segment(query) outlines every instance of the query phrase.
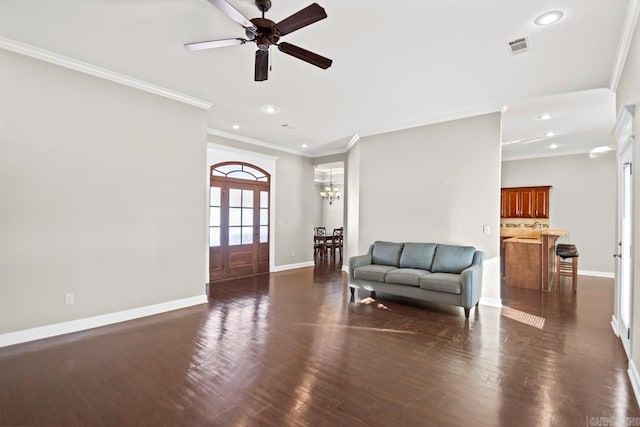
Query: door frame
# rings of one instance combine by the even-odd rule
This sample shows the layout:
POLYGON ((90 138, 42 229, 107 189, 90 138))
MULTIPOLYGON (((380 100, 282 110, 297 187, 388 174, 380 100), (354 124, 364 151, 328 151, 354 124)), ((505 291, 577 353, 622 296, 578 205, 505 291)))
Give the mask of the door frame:
POLYGON ((633 323, 633 304, 634 292, 633 261, 633 235, 634 231, 633 210, 633 149, 633 145, 629 142, 618 156, 618 229, 617 238, 618 246, 616 256, 616 279, 618 315, 618 332, 628 358, 631 358, 631 335, 630 330, 633 323), (631 176, 629 183, 629 200, 626 201, 631 207, 631 216, 628 233, 629 245, 629 251, 622 247, 623 223, 623 211, 625 204, 624 195, 625 189, 624 180, 627 167, 630 168, 631 176), (623 299, 622 286, 623 270, 624 266, 629 268, 629 300, 625 303, 623 299), (623 304, 626 305, 629 312, 628 324, 625 324, 622 314, 623 304), (624 263, 629 262, 628 266, 624 263))
MULTIPOLYGON (((253 228, 252 247, 253 271, 248 274, 224 277, 220 277, 215 281, 220 281, 266 273, 270 272, 270 264, 272 255, 270 253, 270 242, 272 226, 270 214, 271 208, 271 176, 268 172, 256 165, 241 161, 223 161, 209 166, 209 187, 221 188, 220 235, 220 246, 218 252, 223 268, 222 275, 229 266, 232 253, 247 253, 247 245, 240 244, 231 246, 229 242, 229 233, 230 229, 229 220, 229 195, 232 188, 251 191, 253 195, 251 204, 253 212, 252 227, 253 228), (267 192, 267 202, 267 243, 260 242, 260 230, 261 192, 267 192), (261 249, 266 243, 267 264, 262 266, 260 260, 263 249, 261 249), (222 171, 222 169, 229 166, 233 168, 227 172, 222 171), (247 176, 247 179, 236 175, 247 176)), ((215 247, 209 246, 209 283, 213 283, 213 271, 210 264, 213 260, 215 247)))
POLYGON ((277 208, 275 202, 277 188, 276 181, 276 163, 279 157, 225 145, 216 143, 209 141, 207 144, 207 160, 206 171, 203 176, 206 180, 206 192, 203 196, 207 199, 206 208, 206 222, 205 226, 206 240, 206 245, 203 249, 203 253, 206 259, 205 272, 208 284, 209 274, 209 203, 210 167, 215 164, 231 161, 234 162, 242 162, 252 164, 269 173, 271 177, 270 192, 270 216, 269 255, 269 272, 275 271, 276 245, 277 236, 275 230, 277 225, 275 221, 276 213, 277 208))
MULTIPOLYGON (((622 298, 621 286, 623 262, 621 262, 620 253, 627 258, 633 267, 633 239, 634 232, 633 215, 633 207, 631 214, 629 254, 620 247, 622 239, 623 225, 623 208, 624 188, 623 184, 625 163, 631 163, 631 173, 633 173, 633 154, 634 150, 633 119, 634 109, 629 107, 622 107, 618 116, 614 134, 616 138, 617 158, 617 222, 615 255, 616 259, 615 274, 614 309, 611 324, 615 334, 620 338, 628 359, 631 359, 632 337, 630 330, 633 323, 634 313, 633 309, 634 285, 633 268, 630 270, 630 291, 628 304, 629 314, 629 324, 625 325, 621 316, 622 298)), ((630 203, 632 207, 634 202, 633 191, 633 175, 630 184, 630 203)))

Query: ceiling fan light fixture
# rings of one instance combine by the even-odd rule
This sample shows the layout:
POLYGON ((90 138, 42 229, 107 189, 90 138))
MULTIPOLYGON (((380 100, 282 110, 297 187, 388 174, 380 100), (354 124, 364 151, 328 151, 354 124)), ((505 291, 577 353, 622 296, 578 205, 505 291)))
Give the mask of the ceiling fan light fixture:
POLYGON ((534 22, 536 25, 543 26, 552 24, 557 22, 563 18, 564 14, 562 11, 557 10, 555 11, 550 11, 542 14, 535 18, 534 22))

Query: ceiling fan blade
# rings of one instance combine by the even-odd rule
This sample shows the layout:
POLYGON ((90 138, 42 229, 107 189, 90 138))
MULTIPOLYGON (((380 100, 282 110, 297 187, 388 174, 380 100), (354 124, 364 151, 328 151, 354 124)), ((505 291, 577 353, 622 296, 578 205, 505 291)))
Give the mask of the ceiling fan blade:
POLYGON ((257 50, 255 56, 255 81, 266 81, 268 78, 268 70, 269 64, 268 57, 269 59, 269 54, 268 50, 257 50))
POLYGON ((327 17, 327 15, 324 9, 316 3, 313 3, 281 21, 276 24, 274 28, 275 31, 278 36, 282 36, 291 33, 295 31, 327 17))
POLYGON ((257 27, 248 19, 243 15, 235 8, 225 0, 207 0, 215 6, 225 14, 232 20, 239 24, 247 30, 257 36, 257 27))
POLYGON ((226 39, 207 41, 190 43, 183 46, 188 50, 195 51, 216 48, 228 46, 245 44, 248 40, 240 38, 233 38, 229 39, 226 39))
POLYGON ((278 44, 278 49, 286 54, 290 55, 307 62, 320 68, 325 69, 329 68, 332 64, 332 60, 294 45, 289 43, 283 42, 278 44))

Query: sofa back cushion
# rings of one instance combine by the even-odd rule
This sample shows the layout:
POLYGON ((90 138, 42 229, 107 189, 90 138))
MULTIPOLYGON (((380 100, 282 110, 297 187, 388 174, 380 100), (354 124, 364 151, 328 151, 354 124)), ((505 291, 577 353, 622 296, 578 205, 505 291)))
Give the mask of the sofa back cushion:
POLYGON ((400 259, 400 268, 410 268, 415 269, 430 270, 432 265, 433 259, 436 249, 436 244, 432 243, 405 243, 402 252, 400 259))
POLYGON ((400 262, 400 258, 403 246, 403 243, 394 243, 390 242, 376 241, 373 246, 372 259, 372 264, 377 264, 388 265, 398 267, 400 262))
POLYGON ((475 247, 463 246, 459 246, 438 244, 436 249, 431 272, 435 273, 439 272, 444 273, 453 273, 458 274, 472 265, 475 247))

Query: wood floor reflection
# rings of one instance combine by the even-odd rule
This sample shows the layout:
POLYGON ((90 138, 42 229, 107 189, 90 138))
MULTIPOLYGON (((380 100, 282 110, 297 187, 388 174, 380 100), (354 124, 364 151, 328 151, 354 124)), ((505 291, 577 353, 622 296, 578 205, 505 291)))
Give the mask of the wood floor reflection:
POLYGON ((79 333, 0 349, 0 425, 59 425, 122 426, 127 425, 240 426, 588 426, 588 417, 640 417, 626 371, 624 352, 609 325, 612 308, 612 280, 582 277, 575 297, 567 286, 556 295, 509 288, 503 292, 506 309, 480 306, 467 321, 459 308, 417 303, 380 294, 374 299, 362 293, 351 303, 338 263, 226 282, 213 286, 209 304, 79 333))

